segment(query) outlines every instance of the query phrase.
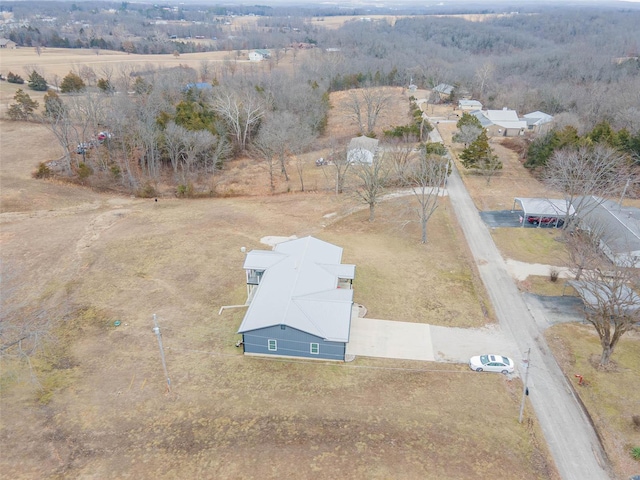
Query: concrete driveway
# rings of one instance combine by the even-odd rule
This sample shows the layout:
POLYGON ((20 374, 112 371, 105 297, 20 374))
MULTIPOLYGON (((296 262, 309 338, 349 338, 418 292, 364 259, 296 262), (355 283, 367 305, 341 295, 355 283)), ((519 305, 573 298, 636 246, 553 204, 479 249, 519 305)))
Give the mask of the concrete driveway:
POLYGON ((347 355, 416 360, 434 361, 430 329, 430 325, 424 324, 381 320, 357 317, 352 319, 349 342, 346 351, 347 355))
POLYGON ((457 363, 467 363, 471 356, 490 353, 506 355, 515 359, 518 366, 521 356, 514 341, 497 325, 476 329, 453 328, 414 323, 357 317, 352 319, 350 338, 346 351, 347 355, 411 360, 434 361, 457 363))

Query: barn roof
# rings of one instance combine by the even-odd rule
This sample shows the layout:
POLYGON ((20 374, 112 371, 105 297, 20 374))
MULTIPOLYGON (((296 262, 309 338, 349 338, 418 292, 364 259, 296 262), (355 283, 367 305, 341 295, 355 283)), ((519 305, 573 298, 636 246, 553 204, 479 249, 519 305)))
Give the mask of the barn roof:
POLYGON ((338 288, 338 278, 354 278, 356 266, 341 264, 342 248, 309 236, 304 238, 289 241, 278 244, 273 251, 253 251, 248 254, 245 263, 245 269, 264 269, 264 274, 237 333, 241 333, 277 325, 285 325, 311 334, 329 341, 348 342, 349 335, 353 297, 353 290, 338 288))

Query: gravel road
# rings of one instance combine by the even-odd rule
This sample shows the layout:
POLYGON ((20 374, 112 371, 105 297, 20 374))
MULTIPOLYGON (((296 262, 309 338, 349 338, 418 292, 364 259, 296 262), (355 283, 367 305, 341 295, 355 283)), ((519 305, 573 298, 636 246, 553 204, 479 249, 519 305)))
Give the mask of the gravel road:
POLYGON ((448 192, 455 212, 477 264, 482 279, 488 292, 501 327, 506 335, 511 335, 523 356, 530 347, 529 398, 561 476, 566 480, 602 480, 612 478, 605 455, 594 430, 574 395, 571 388, 548 347, 542 334, 544 311, 533 303, 528 306, 508 272, 507 266, 494 243, 488 229, 482 221, 455 167, 448 181, 448 192))

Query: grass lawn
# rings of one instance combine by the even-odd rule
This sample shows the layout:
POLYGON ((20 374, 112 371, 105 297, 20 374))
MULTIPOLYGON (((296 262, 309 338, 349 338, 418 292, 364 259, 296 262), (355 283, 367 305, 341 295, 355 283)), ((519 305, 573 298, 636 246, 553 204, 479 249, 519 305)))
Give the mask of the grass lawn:
MULTIPOLYGON (((622 338, 613 359, 617 367, 610 371, 600 371, 595 368, 600 354, 599 340, 591 326, 565 324, 552 327, 545 333, 567 378, 574 380, 573 374, 580 373, 592 383, 588 388, 578 388, 577 392, 588 410, 604 443, 605 448, 618 478, 625 478, 640 471, 640 466, 629 454, 631 447, 640 445, 640 429, 634 429, 631 423, 631 415, 640 415, 640 339, 637 333, 622 338)), ((500 175, 491 180, 490 186, 480 177, 467 171, 457 162, 463 180, 479 209, 494 210, 510 209, 515 197, 562 198, 556 193, 550 192, 525 169, 512 152, 505 149, 496 140, 491 145, 503 161, 504 168, 500 175)), ((569 266, 567 254, 560 240, 560 231, 553 229, 495 228, 490 230, 495 242, 504 257, 523 262, 565 266, 569 266)), ((561 296, 564 291, 564 281, 551 282, 549 277, 531 276, 518 283, 519 289, 540 295, 561 296)), ((440 126, 446 144, 453 145, 453 152, 460 153, 461 145, 451 144, 451 137, 456 128, 454 124, 440 126)), ((626 203, 637 205, 637 200, 626 203)))
POLYGON ((569 266, 566 250, 562 241, 562 233, 559 229, 535 228, 494 228, 490 230, 495 243, 504 257, 527 263, 536 263, 559 266, 569 266))
POLYGON ((374 223, 346 197, 338 203, 334 195, 311 193, 248 198, 148 201, 96 196, 97 202, 110 202, 94 211, 58 217, 58 211, 2 224, 6 241, 2 254, 12 278, 29 278, 30 289, 23 294, 60 318, 57 340, 34 365, 38 383, 32 383, 26 369, 9 360, 3 361, 0 432, 3 449, 0 467, 14 478, 61 478, 65 477, 140 478, 391 478, 449 479, 497 477, 531 479, 558 478, 535 419, 527 410, 527 422, 517 423, 521 384, 502 375, 478 374, 461 365, 359 358, 348 364, 245 357, 234 347, 243 309, 229 310, 218 316, 219 306, 243 303, 246 294, 241 247, 269 249, 258 240, 265 235, 313 235, 344 247, 343 262, 357 264, 355 295, 376 317, 457 326, 478 326, 488 322, 479 306, 484 298, 446 200, 429 225, 430 244, 421 245, 416 224, 408 222, 408 198, 382 203, 374 223), (161 327, 172 391, 168 393, 152 321, 155 312, 161 327), (32 255, 23 238, 46 238, 32 255), (33 257, 34 262, 23 267, 22 260, 33 257))
POLYGON ((632 459, 630 452, 632 448, 640 446, 640 427, 633 424, 632 415, 640 415, 640 331, 631 332, 622 337, 612 356, 610 369, 602 370, 597 368, 601 352, 599 340, 592 325, 565 324, 552 327, 546 333, 546 337, 563 369, 590 413, 598 432, 604 443, 608 455, 619 478, 626 478, 640 472, 640 462, 632 459), (577 386, 576 374, 580 374, 588 382, 588 386, 577 386))

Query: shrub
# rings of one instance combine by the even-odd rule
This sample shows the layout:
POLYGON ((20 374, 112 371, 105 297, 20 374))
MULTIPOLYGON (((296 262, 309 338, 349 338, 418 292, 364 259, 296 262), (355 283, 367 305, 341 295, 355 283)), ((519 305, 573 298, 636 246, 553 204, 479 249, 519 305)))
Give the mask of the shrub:
POLYGON ((640 461, 640 447, 635 447, 631 449, 631 454, 634 459, 640 461))
POLYGON ((83 162, 81 162, 78 166, 77 171, 78 177, 82 180, 84 180, 90 176, 93 172, 92 168, 90 166, 83 162))
POLYGON ((44 162, 40 162, 36 171, 32 174, 33 178, 39 179, 48 178, 52 176, 52 172, 50 168, 44 162))
POLYGON ((177 190, 177 196, 180 197, 190 197, 194 196, 194 188, 192 183, 187 183, 189 184, 182 184, 178 185, 177 190))
POLYGON ((559 273, 561 273, 556 269, 554 268, 550 270, 550 281, 556 283, 559 277, 559 273))
POLYGON ((433 154, 441 156, 445 156, 447 154, 447 150, 445 146, 441 143, 437 142, 427 142, 424 146, 426 155, 433 154))
POLYGON ((60 92, 65 93, 70 93, 82 91, 85 87, 85 84, 81 77, 76 74, 70 71, 64 78, 60 86, 60 92))
POLYGON ((34 69, 29 77, 28 84, 30 89, 37 91, 47 91, 48 87, 45 78, 37 72, 34 69))
POLYGON ((97 87, 101 90, 106 93, 113 93, 115 90, 114 86, 111 83, 108 79, 100 78, 97 82, 97 87))
POLYGON ((137 195, 138 196, 142 198, 151 198, 157 196, 157 193, 155 188, 152 184, 148 183, 146 183, 138 190, 137 195))
POLYGON ((24 84, 24 79, 20 76, 11 72, 10 71, 7 75, 7 81, 10 83, 20 84, 24 84))

